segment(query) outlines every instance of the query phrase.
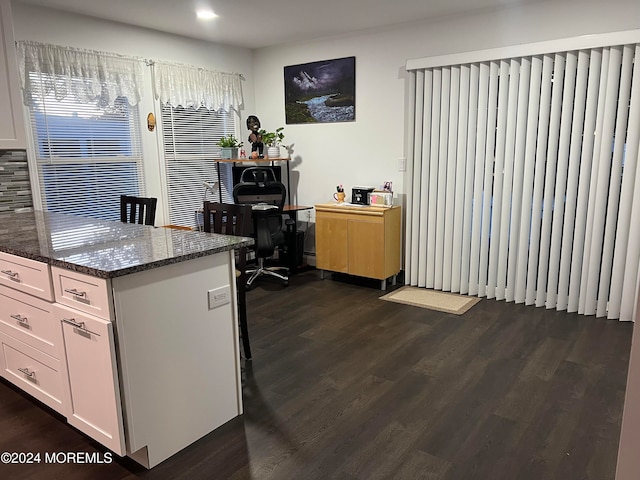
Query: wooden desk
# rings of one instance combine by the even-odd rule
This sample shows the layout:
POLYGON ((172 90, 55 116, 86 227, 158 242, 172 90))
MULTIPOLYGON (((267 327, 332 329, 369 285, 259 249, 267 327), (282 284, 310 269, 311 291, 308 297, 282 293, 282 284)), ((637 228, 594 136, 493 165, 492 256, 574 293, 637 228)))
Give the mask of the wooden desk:
POLYGON ((314 208, 312 206, 290 205, 284 205, 283 209, 283 213, 285 213, 289 215, 291 219, 295 221, 297 225, 297 212, 306 210, 310 210, 314 208))
POLYGON ((330 203, 316 205, 316 268, 381 280, 381 289, 385 291, 387 278, 392 277, 393 285, 401 267, 400 244, 401 232, 401 207, 354 206, 330 203))
MULTIPOLYGON (((296 273, 300 266, 297 261, 298 253, 298 245, 296 240, 297 236, 297 214, 299 211, 310 210, 314 208, 312 206, 294 205, 284 205, 283 210, 283 214, 286 214, 293 221, 285 226, 285 231, 288 235, 287 249, 291 252, 286 265, 289 269, 291 273, 296 273)), ((202 215, 203 209, 199 209, 195 211, 198 224, 197 225, 197 231, 202 231, 202 224, 200 224, 198 214, 202 215)), ((190 230, 192 228, 173 225, 165 225, 164 228, 170 228, 190 230)))

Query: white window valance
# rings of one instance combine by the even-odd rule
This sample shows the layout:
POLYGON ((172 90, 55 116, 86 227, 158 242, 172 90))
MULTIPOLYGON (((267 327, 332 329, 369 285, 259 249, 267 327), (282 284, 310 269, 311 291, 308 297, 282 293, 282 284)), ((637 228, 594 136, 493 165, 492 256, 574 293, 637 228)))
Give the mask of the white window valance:
POLYGON ((176 107, 180 106, 186 108, 193 107, 197 109, 201 107, 216 111, 221 109, 227 112, 231 110, 237 110, 243 105, 241 79, 241 75, 236 73, 226 73, 207 70, 187 65, 174 64, 165 62, 155 62, 153 66, 153 72, 155 95, 163 103, 176 107))
POLYGON ((29 105, 53 92, 57 100, 61 100, 69 96, 79 102, 86 103, 96 102, 102 106, 112 105, 117 97, 126 97, 131 105, 138 105, 143 93, 143 80, 145 60, 102 52, 24 41, 19 41, 18 50, 24 104, 29 105))

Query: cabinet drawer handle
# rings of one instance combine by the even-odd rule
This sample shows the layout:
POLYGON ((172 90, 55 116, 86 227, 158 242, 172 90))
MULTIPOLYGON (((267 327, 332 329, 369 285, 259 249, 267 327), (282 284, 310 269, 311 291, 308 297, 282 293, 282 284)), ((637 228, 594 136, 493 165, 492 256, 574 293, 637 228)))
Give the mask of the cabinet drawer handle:
POLYGON ((19 281, 19 274, 18 272, 14 272, 10 270, 0 270, 0 272, 8 276, 9 278, 10 279, 14 281, 19 281))
POLYGON ((27 368, 18 368, 18 372, 19 371, 30 378, 34 378, 35 376, 35 372, 33 371, 29 371, 29 369, 27 368))
POLYGON ((17 314, 15 315, 10 315, 10 317, 14 319, 21 324, 25 324, 28 325, 28 318, 26 317, 22 317, 21 315, 17 314))
POLYGON ((79 330, 81 334, 88 334, 92 335, 101 336, 100 335, 91 331, 86 328, 85 323, 86 322, 78 322, 73 319, 63 318, 62 321, 63 322, 68 324, 79 330))
POLYGON ((71 319, 63 318, 62 320, 63 322, 71 325, 76 328, 86 331, 85 322, 76 322, 75 319, 71 319))
POLYGON ((78 297, 84 297, 86 296, 86 292, 84 291, 79 291, 75 289, 64 289, 64 293, 65 292, 78 297))

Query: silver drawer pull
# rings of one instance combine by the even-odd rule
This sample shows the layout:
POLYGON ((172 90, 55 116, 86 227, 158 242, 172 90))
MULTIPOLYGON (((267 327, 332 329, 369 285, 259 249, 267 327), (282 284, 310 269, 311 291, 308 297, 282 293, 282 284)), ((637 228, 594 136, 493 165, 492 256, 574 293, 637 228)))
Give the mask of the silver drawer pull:
POLYGON ((34 378, 35 376, 35 372, 33 371, 29 371, 29 369, 27 368, 18 368, 18 372, 19 371, 30 378, 34 378))
POLYGON ((66 323, 72 326, 76 329, 78 333, 89 338, 91 335, 96 336, 100 336, 100 335, 86 328, 85 322, 78 322, 74 319, 62 318, 62 322, 66 323))
POLYGON ((10 317, 14 319, 18 322, 22 324, 27 324, 27 326, 29 322, 27 317, 24 317, 18 314, 14 315, 10 315, 10 317))
POLYGON ((10 278, 9 279, 16 281, 19 281, 19 274, 18 272, 14 272, 10 270, 0 270, 1 273, 6 275, 10 278))
POLYGON ((69 324, 76 328, 86 331, 85 322, 76 322, 75 319, 70 319, 64 318, 63 317, 62 322, 69 324))
POLYGON ((65 292, 78 297, 84 297, 86 296, 86 292, 82 291, 79 291, 75 289, 64 289, 64 293, 65 292))

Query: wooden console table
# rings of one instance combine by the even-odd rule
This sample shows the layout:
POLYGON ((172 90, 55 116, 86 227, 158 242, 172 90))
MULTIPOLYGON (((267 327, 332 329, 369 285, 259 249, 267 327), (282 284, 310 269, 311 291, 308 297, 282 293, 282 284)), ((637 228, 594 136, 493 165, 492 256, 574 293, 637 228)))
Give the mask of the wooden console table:
POLYGON ((386 281, 390 276, 394 285, 401 266, 401 206, 386 207, 346 205, 332 203, 316 204, 316 267, 320 269, 381 280, 381 289, 386 291, 386 281))

